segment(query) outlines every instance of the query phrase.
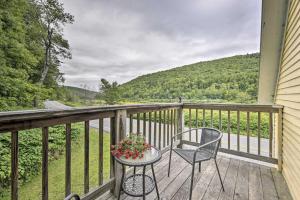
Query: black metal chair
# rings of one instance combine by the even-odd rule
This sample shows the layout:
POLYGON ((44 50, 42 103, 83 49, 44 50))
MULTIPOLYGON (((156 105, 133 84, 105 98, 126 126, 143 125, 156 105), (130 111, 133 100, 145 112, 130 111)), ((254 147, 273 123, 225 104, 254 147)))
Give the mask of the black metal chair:
POLYGON ((75 194, 71 193, 73 194, 68 195, 64 200, 69 200, 73 199, 76 200, 80 200, 80 199, 79 195, 75 194))
POLYGON ((219 130, 211 128, 199 128, 197 134, 201 133, 200 142, 198 140, 197 142, 198 136, 193 135, 194 138, 197 138, 195 143, 191 141, 192 135, 191 137, 191 132, 196 131, 197 129, 193 129, 182 132, 172 137, 171 142, 170 154, 169 161, 168 176, 169 178, 171 164, 172 150, 176 153, 190 164, 192 165, 190 192, 189 199, 191 200, 192 198, 193 183, 194 175, 195 164, 199 162, 199 173, 201 170, 201 162, 211 160, 209 159, 214 159, 214 161, 222 187, 224 192, 224 188, 216 159, 217 153, 220 145, 221 139, 223 134, 219 130), (185 133, 190 133, 189 140, 183 140, 182 138, 185 133), (173 142, 179 141, 179 143, 176 148, 173 149, 173 142), (198 148, 192 148, 189 146, 195 146, 198 148), (184 148, 185 144, 188 148, 184 148))

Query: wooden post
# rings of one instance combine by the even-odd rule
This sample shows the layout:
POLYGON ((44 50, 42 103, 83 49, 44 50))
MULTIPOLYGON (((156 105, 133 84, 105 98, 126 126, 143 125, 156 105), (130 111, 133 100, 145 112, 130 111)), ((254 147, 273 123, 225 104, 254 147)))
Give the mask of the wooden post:
MULTIPOLYGON (((116 113, 115 122, 114 127, 115 125, 115 142, 116 144, 120 142, 126 135, 126 127, 127 111, 125 110, 117 110, 116 113)), ((120 186, 121 182, 122 172, 122 165, 114 161, 114 172, 115 178, 114 195, 117 196, 118 196, 120 186)))
POLYGON ((43 127, 42 132, 42 145, 43 143, 42 150, 42 200, 48 200, 48 127, 43 127))
POLYGON ((65 197, 71 194, 71 138, 71 125, 72 124, 68 123, 66 125, 66 147, 65 166, 65 197))
POLYGON ((18 132, 12 132, 11 135, 11 199, 14 200, 18 200, 18 153, 19 149, 18 144, 18 132))
POLYGON ((104 120, 105 119, 101 118, 99 120, 99 146, 98 144, 99 152, 98 169, 98 184, 99 186, 103 184, 103 151, 104 149, 103 144, 104 144, 103 140, 104 128, 103 130, 104 124, 104 120))
POLYGON ((282 119, 283 115, 282 117, 283 110, 281 107, 278 112, 277 127, 277 140, 278 156, 278 171, 281 172, 282 172, 282 168, 283 160, 282 153, 283 137, 282 133, 283 133, 282 129, 283 129, 282 119))
MULTIPOLYGON (((184 117, 183 106, 177 109, 177 134, 178 134, 184 131, 184 117)), ((179 140, 180 140, 180 144, 177 146, 180 147, 182 146, 182 135, 180 135, 176 138, 179 140)), ((182 103, 182 98, 180 98, 179 101, 179 103, 182 103)))
MULTIPOLYGON (((116 129, 115 125, 116 117, 111 117, 110 120, 110 143, 111 145, 115 145, 116 144, 115 140, 116 142, 116 129)), ((114 178, 115 177, 114 168, 114 159, 112 155, 110 153, 110 178, 114 178)), ((110 191, 113 192, 113 189, 110 191)))
POLYGON ((85 121, 85 127, 84 144, 84 192, 85 194, 89 192, 89 142, 89 136, 90 130, 89 125, 89 121, 85 121))

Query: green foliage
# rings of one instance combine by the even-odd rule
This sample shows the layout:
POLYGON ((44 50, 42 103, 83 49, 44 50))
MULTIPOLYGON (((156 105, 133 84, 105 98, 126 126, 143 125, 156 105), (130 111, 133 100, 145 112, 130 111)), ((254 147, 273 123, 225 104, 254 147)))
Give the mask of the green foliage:
MULTIPOLYGON (((42 134, 40 129, 33 129, 19 132, 19 166, 18 170, 19 174, 19 180, 22 182, 27 182, 31 180, 39 171, 41 166, 42 134)), ((9 185, 10 175, 10 156, 11 138, 10 134, 1 134, 0 137, 0 195, 1 193, 1 188, 5 188, 9 185)), ((57 158, 64 151, 65 145, 65 126, 55 126, 50 128, 49 129, 49 159, 50 161, 57 158)), ((76 139, 80 133, 78 128, 72 128, 72 139, 76 139)))
POLYGON ((33 103, 36 98, 41 99, 41 100, 45 99, 53 93, 53 90, 49 88, 35 84, 33 84, 27 81, 28 76, 27 76, 25 71, 21 69, 17 69, 6 67, 2 67, 0 71, 0 81, 1 79, 0 86, 1 90, 0 91, 0 110, 4 111, 9 110, 15 110, 28 107, 33 107, 33 103))
MULTIPOLYGON (((203 110, 198 110, 198 127, 213 127, 219 129, 224 132, 228 133, 228 111, 221 111, 221 122, 219 125, 219 111, 213 111, 213 116, 211 119, 211 111, 205 111, 205 117, 203 120, 203 110)), ((269 117, 268 113, 261 113, 260 129, 260 133, 262 138, 269 138, 269 117)), ((258 118, 257 113, 250 113, 249 118, 249 135, 255 137, 258 133, 258 118)), ((231 111, 230 116, 230 130, 232 134, 237 134, 238 125, 237 120, 237 111, 231 111)), ((246 112, 240 112, 240 135, 247 135, 247 116, 246 112)), ((191 127, 197 127, 196 110, 191 110, 191 127)), ((185 127, 189 127, 190 123, 189 116, 189 111, 185 109, 184 113, 185 127)))
MULTIPOLYGON (((37 100, 41 101, 54 95, 58 86, 58 82, 63 80, 62 75, 59 71, 59 66, 61 62, 61 58, 69 58, 70 55, 68 42, 62 36, 63 25, 68 22, 61 18, 60 14, 63 9, 62 5, 55 0, 40 1, 32 0, 3 0, 0 4, 0 95, 0 110, 12 110, 37 106, 37 100), (46 48, 45 41, 45 37, 48 33, 47 26, 45 19, 46 15, 54 24, 51 28, 53 39, 51 44, 56 47, 51 48, 51 56, 48 60, 51 66, 46 74, 45 80, 43 85, 39 84, 42 74, 45 61, 45 54, 46 48), (51 12, 46 13, 49 7, 51 12), (59 18, 60 22, 53 20, 59 18), (51 4, 56 6, 48 7, 51 4)), ((73 20, 72 16, 67 13, 63 13, 65 18, 73 20)))
POLYGON ((118 83, 116 82, 108 83, 110 82, 105 79, 101 79, 100 82, 100 91, 98 95, 97 96, 98 98, 103 99, 106 103, 107 104, 115 104, 119 102, 120 100, 120 92, 118 83))
POLYGON ((131 99, 132 101, 136 101, 148 99, 175 99, 182 95, 183 99, 202 101, 228 102, 245 103, 252 103, 256 101, 257 97, 258 65, 259 67, 259 54, 250 54, 248 55, 236 56, 209 61, 201 62, 151 74, 141 76, 120 86, 121 93, 121 97, 125 99, 131 99))

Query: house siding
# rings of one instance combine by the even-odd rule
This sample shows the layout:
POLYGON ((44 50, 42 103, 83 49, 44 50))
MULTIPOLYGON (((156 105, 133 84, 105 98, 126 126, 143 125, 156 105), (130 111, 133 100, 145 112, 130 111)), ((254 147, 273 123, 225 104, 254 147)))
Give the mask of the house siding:
POLYGON ((290 0, 289 6, 282 53, 275 98, 275 103, 284 106, 283 115, 283 148, 282 146, 283 154, 283 174, 286 180, 292 195, 294 199, 300 200, 300 0, 290 0))

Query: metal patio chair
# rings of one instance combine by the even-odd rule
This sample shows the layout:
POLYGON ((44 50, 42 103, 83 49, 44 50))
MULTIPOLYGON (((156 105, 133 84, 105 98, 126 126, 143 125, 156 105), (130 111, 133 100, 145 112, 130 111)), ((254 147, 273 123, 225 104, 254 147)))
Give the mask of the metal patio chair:
MULTIPOLYGON (((222 187, 224 192, 224 188, 216 159, 217 153, 220 145, 221 139, 223 134, 219 130, 211 128, 199 128, 197 134, 201 133, 200 141, 193 142, 191 141, 192 135, 191 137, 191 132, 198 130, 197 129, 193 129, 182 132, 172 137, 171 142, 170 154, 169 161, 168 178, 170 174, 171 160, 172 154, 173 151, 181 157, 190 164, 192 165, 191 181, 189 199, 191 200, 192 196, 193 184, 195 164, 199 162, 199 173, 201 170, 201 162, 206 161, 213 159, 215 164, 222 187), (189 140, 183 140, 182 138, 185 133, 190 133, 189 140), (179 143, 176 148, 173 149, 173 142, 179 141, 179 143), (183 147, 184 145, 191 146, 196 146, 197 148, 193 148, 189 147, 185 149, 183 147)), ((198 139, 198 134, 197 136, 193 135, 193 137, 198 139)))

